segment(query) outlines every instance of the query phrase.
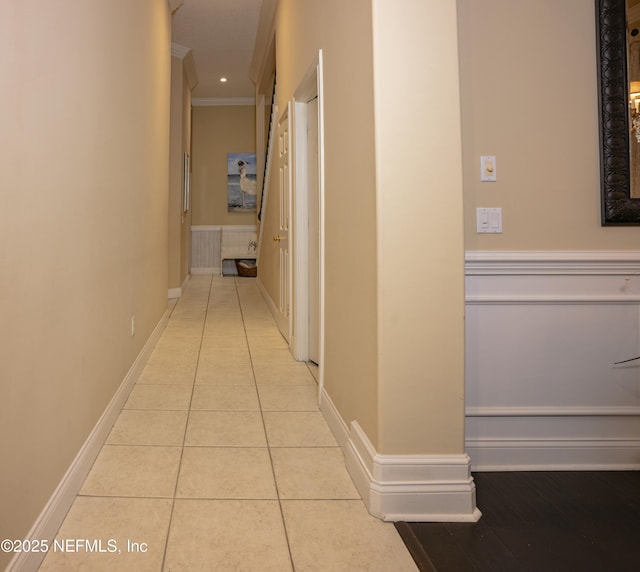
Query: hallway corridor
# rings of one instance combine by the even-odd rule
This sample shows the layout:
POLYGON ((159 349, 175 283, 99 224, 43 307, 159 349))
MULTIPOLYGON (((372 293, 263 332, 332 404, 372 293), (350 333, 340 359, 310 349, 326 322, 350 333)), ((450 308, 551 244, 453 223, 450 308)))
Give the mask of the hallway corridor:
POLYGON ((317 406, 317 385, 308 366, 293 360, 256 285, 254 278, 193 276, 181 300, 171 302, 171 315, 164 331, 58 533, 57 539, 100 540, 104 548, 118 546, 114 553, 49 552, 39 569, 43 571, 236 571, 408 571, 417 569, 393 525, 373 518, 367 512, 345 468, 342 453, 317 406))

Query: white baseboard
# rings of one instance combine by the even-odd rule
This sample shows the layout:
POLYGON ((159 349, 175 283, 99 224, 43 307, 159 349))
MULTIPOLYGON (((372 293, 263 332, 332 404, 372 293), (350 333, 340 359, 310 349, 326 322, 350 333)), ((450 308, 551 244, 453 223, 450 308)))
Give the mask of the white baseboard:
MULTIPOLYGON (((107 438, 117 418, 151 354, 167 323, 170 313, 167 309, 128 372, 118 389, 57 487, 25 538, 30 539, 47 540, 51 544, 92 466, 107 438)), ((35 553, 24 552, 16 554, 4 572, 27 572, 38 569, 47 553, 35 553)))
POLYGON ((467 440, 466 449, 471 458, 473 471, 557 471, 598 470, 602 471, 623 470, 640 470, 640 438, 618 439, 581 439, 577 438, 537 439, 500 438, 502 439, 489 439, 467 440))
POLYGON ((321 396, 321 410, 344 452, 347 468, 367 508, 372 515, 386 521, 441 522, 475 522, 482 516, 476 506, 475 487, 470 471, 470 459, 466 454, 456 455, 381 455, 377 453, 366 435, 356 421, 347 426, 324 389, 321 396))
POLYGON ((324 388, 320 389, 320 409, 324 416, 336 440, 343 451, 347 451, 350 436, 349 433, 349 429, 324 388))
POLYGON ((181 286, 177 288, 170 288, 168 291, 168 299, 174 299, 181 298, 183 293, 185 290, 187 284, 191 277, 188 273, 181 286))
POLYGON ((284 332, 288 330, 288 324, 284 323, 284 318, 280 312, 277 304, 271 297, 258 276, 256 280, 256 284, 264 299, 280 331, 284 332))

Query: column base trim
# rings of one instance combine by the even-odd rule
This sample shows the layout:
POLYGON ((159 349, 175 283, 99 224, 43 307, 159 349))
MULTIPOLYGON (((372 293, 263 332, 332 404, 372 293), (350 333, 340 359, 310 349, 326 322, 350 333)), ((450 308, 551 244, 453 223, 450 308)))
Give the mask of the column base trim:
POLYGON ((343 451, 347 468, 370 514, 385 521, 434 522, 477 522, 482 515, 476 506, 475 485, 471 476, 471 462, 468 455, 382 455, 377 452, 356 420, 347 426, 324 389, 321 394, 321 410, 343 451))

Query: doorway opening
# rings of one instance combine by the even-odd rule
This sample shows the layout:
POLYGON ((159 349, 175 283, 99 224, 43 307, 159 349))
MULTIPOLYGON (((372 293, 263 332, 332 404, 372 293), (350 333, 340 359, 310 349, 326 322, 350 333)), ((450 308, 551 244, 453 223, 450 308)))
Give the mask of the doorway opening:
POLYGON ((293 286, 293 317, 291 346, 294 357, 300 361, 312 362, 318 365, 318 382, 321 392, 323 383, 324 283, 324 157, 322 55, 321 50, 294 95, 293 108, 293 227, 294 231, 293 242, 294 269, 293 286))

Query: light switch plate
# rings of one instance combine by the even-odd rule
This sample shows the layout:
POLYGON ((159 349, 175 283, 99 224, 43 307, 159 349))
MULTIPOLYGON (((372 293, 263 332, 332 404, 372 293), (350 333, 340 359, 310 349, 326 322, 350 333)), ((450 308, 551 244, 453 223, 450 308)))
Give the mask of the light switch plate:
POLYGON ((481 181, 486 182, 494 182, 497 180, 496 171, 496 156, 480 156, 480 167, 481 181))
POLYGON ((502 208, 477 208, 477 233, 502 233, 502 208))

